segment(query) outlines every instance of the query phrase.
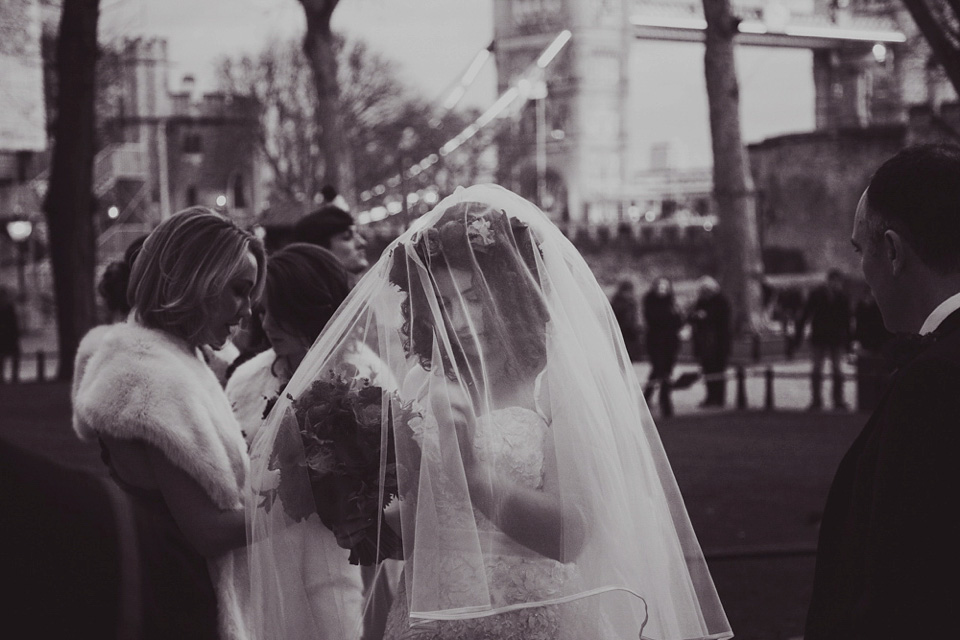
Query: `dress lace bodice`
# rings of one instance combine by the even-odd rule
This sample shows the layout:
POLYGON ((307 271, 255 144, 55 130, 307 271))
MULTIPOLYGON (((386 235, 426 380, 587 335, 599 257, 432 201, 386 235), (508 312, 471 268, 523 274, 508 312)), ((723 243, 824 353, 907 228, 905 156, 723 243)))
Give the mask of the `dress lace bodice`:
MULTIPOLYGON (((508 540, 478 508, 468 516, 462 508, 461 493, 447 487, 437 505, 440 524, 454 529, 471 515, 478 534, 488 533, 503 545, 499 551, 484 553, 481 566, 468 561, 468 555, 451 549, 438 560, 443 583, 439 603, 442 609, 451 609, 488 597, 490 608, 495 609, 515 604, 549 600, 562 595, 564 585, 575 576, 575 567, 536 554, 508 540)), ((464 637, 503 640, 540 640, 581 637, 569 633, 578 627, 575 612, 579 603, 529 607, 480 618, 422 622, 410 627, 406 580, 402 580, 399 594, 389 618, 386 639, 444 640, 464 637)), ((478 460, 489 465, 496 475, 528 488, 542 490, 544 482, 544 442, 550 428, 545 418, 535 411, 520 407, 509 407, 495 410, 478 419, 472 441, 473 452, 478 460)), ((439 456, 439 436, 437 424, 428 420, 417 435, 423 451, 424 463, 439 456)))
POLYGON ((523 486, 535 489, 542 489, 543 483, 544 440, 548 427, 544 418, 536 412, 520 407, 508 407, 496 410, 478 420, 473 442, 474 453, 478 460, 492 465, 495 473, 500 474, 523 486))

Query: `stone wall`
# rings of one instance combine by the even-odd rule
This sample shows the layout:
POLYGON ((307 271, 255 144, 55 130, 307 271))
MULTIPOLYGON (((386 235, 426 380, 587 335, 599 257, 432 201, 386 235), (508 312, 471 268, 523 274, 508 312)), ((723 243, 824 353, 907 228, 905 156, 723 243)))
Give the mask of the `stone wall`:
POLYGON ((800 250, 810 271, 824 271, 834 266, 852 274, 859 274, 859 266, 849 240, 856 205, 872 174, 880 164, 907 145, 930 142, 960 142, 960 104, 944 104, 936 113, 927 105, 910 108, 908 124, 822 131, 771 138, 749 147, 751 166, 758 194, 762 245, 767 249, 800 250))
POLYGON ((777 137, 750 146, 750 160, 758 194, 762 246, 801 250, 808 268, 814 271, 825 271, 832 266, 853 273, 859 268, 849 240, 856 205, 872 173, 881 162, 903 148, 907 130, 903 125, 801 134, 777 137))

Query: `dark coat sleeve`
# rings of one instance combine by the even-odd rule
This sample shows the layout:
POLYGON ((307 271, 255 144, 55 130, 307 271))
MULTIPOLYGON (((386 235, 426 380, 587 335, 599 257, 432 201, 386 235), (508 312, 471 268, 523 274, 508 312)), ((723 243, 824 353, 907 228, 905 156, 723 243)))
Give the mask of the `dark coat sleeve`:
POLYGON ((879 445, 873 501, 869 506, 869 529, 865 543, 866 563, 865 588, 853 612, 853 625, 857 639, 957 637, 957 625, 955 609, 960 593, 960 521, 956 512, 960 502, 960 364, 943 360, 929 359, 913 367, 893 392, 879 445))

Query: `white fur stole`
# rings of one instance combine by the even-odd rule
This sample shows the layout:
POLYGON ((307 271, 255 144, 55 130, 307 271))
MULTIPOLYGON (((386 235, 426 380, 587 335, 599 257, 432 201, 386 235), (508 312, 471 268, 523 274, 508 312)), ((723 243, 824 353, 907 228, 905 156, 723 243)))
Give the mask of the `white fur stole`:
POLYGON ((74 429, 82 439, 94 439, 99 433, 121 439, 139 439, 157 447, 177 466, 185 471, 200 484, 218 507, 225 509, 239 508, 249 462, 240 428, 215 375, 186 343, 160 331, 144 327, 131 322, 113 325, 103 330, 98 329, 84 338, 78 350, 74 391, 74 429))

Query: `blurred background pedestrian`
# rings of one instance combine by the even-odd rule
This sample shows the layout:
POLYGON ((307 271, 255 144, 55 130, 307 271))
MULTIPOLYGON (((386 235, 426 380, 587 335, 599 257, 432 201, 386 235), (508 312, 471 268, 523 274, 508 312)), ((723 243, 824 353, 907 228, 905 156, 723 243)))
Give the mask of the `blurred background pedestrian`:
POLYGON ((326 204, 301 218, 293 228, 293 242, 313 244, 329 250, 336 256, 348 273, 358 275, 367 269, 369 264, 365 249, 367 243, 363 236, 357 231, 354 220, 350 213, 332 204, 326 204))
POLYGON ((703 276, 699 282, 697 299, 689 318, 692 330, 693 351, 705 377, 706 395, 701 407, 721 407, 725 406, 726 383, 725 374, 728 364, 732 344, 731 321, 731 308, 728 298, 721 290, 718 282, 710 276, 703 276))
POLYGON ((798 322, 795 343, 798 347, 804 339, 806 323, 810 322, 811 366, 811 388, 812 398, 809 410, 819 410, 823 408, 822 385, 824 360, 829 358, 831 365, 833 406, 837 410, 848 411, 843 392, 843 376, 841 370, 841 358, 851 350, 851 318, 850 300, 845 288, 845 277, 839 269, 830 269, 827 274, 826 282, 811 291, 798 322))
POLYGON ((670 417, 674 414, 671 396, 671 381, 680 348, 680 331, 683 325, 683 319, 677 305, 671 281, 663 276, 655 280, 643 299, 643 314, 646 327, 646 346, 651 366, 651 370, 643 393, 649 402, 655 390, 659 388, 658 400, 662 417, 670 417))
POLYGON ((97 290, 105 305, 107 323, 121 322, 126 320, 131 310, 131 306, 128 297, 128 285, 133 264, 147 236, 143 236, 136 239, 127 247, 122 258, 107 265, 98 284, 97 290))
POLYGON ((642 332, 639 320, 639 303, 635 291, 635 286, 632 280, 625 279, 620 281, 610 303, 625 343, 628 354, 632 362, 636 362, 642 359, 642 347, 641 336, 642 332))

